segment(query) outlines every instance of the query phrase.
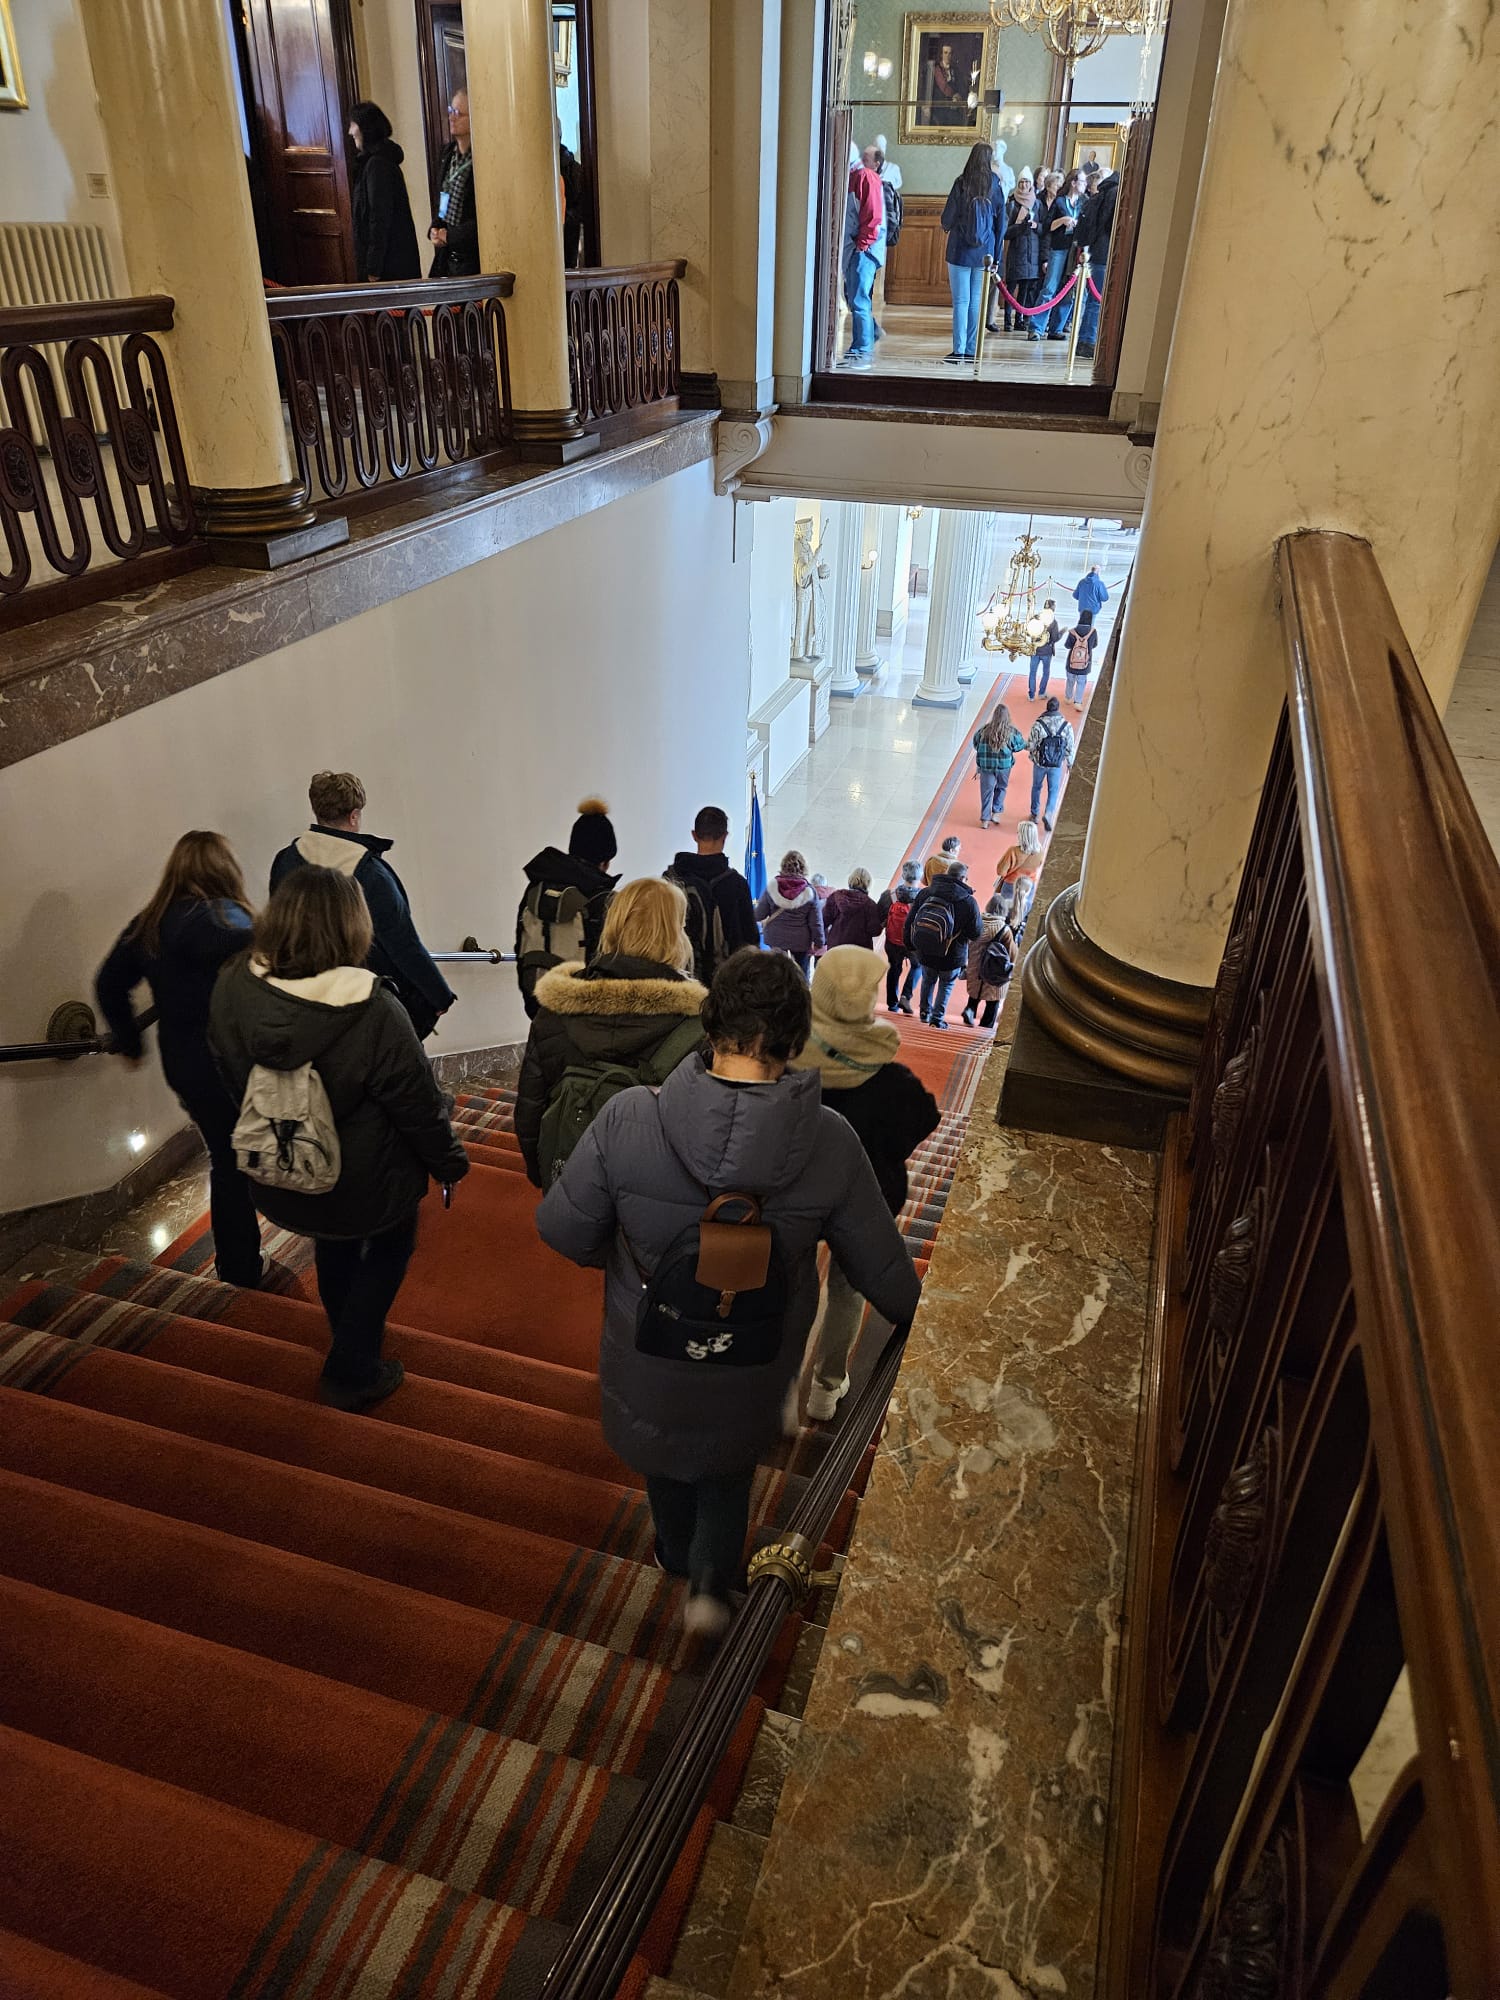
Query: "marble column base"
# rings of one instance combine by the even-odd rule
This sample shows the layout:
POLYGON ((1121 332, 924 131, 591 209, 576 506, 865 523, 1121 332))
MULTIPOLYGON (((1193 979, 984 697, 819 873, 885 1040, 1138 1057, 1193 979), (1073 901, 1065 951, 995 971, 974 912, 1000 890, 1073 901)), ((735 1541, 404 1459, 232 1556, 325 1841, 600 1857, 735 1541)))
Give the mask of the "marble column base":
POLYGON ((929 706, 948 709, 961 707, 965 698, 964 691, 960 687, 951 693, 945 692, 940 693, 928 692, 919 688, 912 697, 913 705, 920 706, 929 706))
POLYGON ((857 659, 855 663, 855 672, 867 680, 874 680, 885 670, 886 660, 872 654, 867 660, 857 659))
POLYGON ((837 681, 830 683, 829 692, 832 697, 841 699, 852 700, 867 692, 869 685, 868 679, 856 679, 846 683, 837 681))
POLYGON ((513 433, 521 458, 527 462, 567 465, 599 450, 600 438, 585 429, 577 411, 569 407, 555 410, 518 410, 513 413, 513 433))
POLYGON ((232 567, 272 570, 347 542, 348 521, 339 514, 320 515, 310 503, 308 487, 296 478, 272 486, 247 488, 194 487, 193 498, 199 525, 205 536, 212 560, 232 567))
POLYGON ((273 571, 344 544, 349 540, 348 519, 342 515, 317 516, 307 525, 269 534, 209 534, 207 545, 211 560, 229 567, 254 570, 273 571))

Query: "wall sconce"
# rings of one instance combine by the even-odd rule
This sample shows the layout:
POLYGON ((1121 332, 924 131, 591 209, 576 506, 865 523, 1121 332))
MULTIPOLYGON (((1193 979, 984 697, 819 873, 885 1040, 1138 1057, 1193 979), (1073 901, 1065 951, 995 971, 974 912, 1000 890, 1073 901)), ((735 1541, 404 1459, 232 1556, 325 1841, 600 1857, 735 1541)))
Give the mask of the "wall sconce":
POLYGON ((863 53, 862 64, 864 73, 867 77, 888 80, 893 72, 893 59, 882 56, 874 49, 868 49, 863 53))
POLYGON ((908 519, 914 522, 920 518, 924 510, 920 504, 915 506, 909 506, 906 510, 906 514, 908 519))
POLYGON ((876 72, 880 80, 888 82, 893 72, 893 60, 883 56, 878 63, 876 72))

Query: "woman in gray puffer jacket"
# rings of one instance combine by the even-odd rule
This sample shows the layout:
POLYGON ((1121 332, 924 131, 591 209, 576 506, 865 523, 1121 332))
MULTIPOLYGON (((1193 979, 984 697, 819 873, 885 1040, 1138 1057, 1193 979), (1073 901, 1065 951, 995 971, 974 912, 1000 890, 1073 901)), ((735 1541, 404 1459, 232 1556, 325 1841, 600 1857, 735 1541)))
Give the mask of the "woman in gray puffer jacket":
POLYGON ((895 1324, 911 1318, 920 1285, 856 1131, 837 1112, 823 1108, 818 1074, 786 1069, 810 1031, 808 989, 781 955, 744 951, 729 959, 715 980, 702 1015, 713 1058, 690 1057, 659 1090, 631 1088, 610 1099, 583 1137, 537 1213, 542 1240, 578 1264, 602 1266, 607 1273, 600 1370, 603 1429, 612 1450, 646 1477, 662 1566, 691 1583, 684 1621, 692 1631, 712 1635, 728 1624, 728 1594, 739 1584, 755 1463, 779 1442, 819 1300, 818 1243, 824 1239, 853 1287, 895 1324), (770 1361, 747 1365, 657 1357, 636 1346, 644 1280, 683 1232, 697 1223, 714 1195, 742 1192, 757 1197, 790 1286, 780 1345, 770 1361))
POLYGON ((762 940, 767 950, 788 953, 806 978, 810 976, 812 957, 824 951, 826 944, 824 916, 818 893, 808 875, 805 857, 794 849, 783 856, 778 874, 758 900, 753 913, 761 925, 762 940))

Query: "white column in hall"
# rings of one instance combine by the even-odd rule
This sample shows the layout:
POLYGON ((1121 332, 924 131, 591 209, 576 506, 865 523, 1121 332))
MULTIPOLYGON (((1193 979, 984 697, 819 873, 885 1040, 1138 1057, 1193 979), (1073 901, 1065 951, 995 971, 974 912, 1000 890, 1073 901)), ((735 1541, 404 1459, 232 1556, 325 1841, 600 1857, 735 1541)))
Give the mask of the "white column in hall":
POLYGON ((989 516, 974 510, 945 508, 939 517, 934 554, 923 678, 912 700, 920 706, 959 707, 964 699, 962 675, 973 678, 971 657, 980 640, 977 611, 989 516))
POLYGON ((878 575, 882 537, 887 530, 890 510, 868 505, 863 509, 854 666, 857 674, 870 681, 881 673, 884 663, 877 653, 877 617, 878 575))
POLYGON ((890 655, 897 658, 903 643, 909 603, 909 575, 911 563, 913 521, 906 507, 883 508, 877 588, 876 637, 891 639, 890 655))
POLYGON ((859 695, 865 686, 855 667, 859 607, 864 507, 848 502, 824 506, 825 531, 824 552, 831 572, 828 580, 830 695, 847 699, 859 695))

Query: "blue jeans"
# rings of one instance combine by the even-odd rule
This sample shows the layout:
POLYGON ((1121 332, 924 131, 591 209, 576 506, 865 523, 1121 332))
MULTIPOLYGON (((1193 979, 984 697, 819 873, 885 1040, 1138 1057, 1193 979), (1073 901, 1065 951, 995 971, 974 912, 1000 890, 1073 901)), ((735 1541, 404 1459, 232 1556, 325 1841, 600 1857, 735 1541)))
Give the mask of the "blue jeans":
POLYGON ((1028 698, 1045 697, 1054 655, 1051 647, 1034 653, 1030 656, 1028 679, 1028 698))
POLYGON ((846 298, 851 314, 850 356, 869 357, 874 347, 874 320, 872 302, 873 287, 880 262, 871 252, 850 250, 846 256, 843 271, 846 298))
POLYGON ((1069 670, 1066 674, 1066 699, 1081 704, 1088 682, 1089 677, 1087 673, 1075 674, 1069 670))
POLYGON ((1009 769, 1002 772, 990 771, 981 768, 978 773, 981 805, 981 820, 986 824, 999 818, 1003 810, 1010 774, 1009 769))
MULTIPOLYGON (((1040 296, 1042 300, 1054 298, 1064 281, 1069 253, 1068 248, 1049 250, 1040 296)), ((1077 287, 1075 286, 1065 299, 1045 315, 1039 314, 1033 323, 1044 336, 1050 333, 1064 333, 1070 325, 1077 287)))
MULTIPOLYGON (((1102 300, 1095 298, 1081 277, 1080 286, 1084 293, 1079 333, 1080 345, 1091 346, 1095 345, 1102 300)), ((1088 276, 1102 295, 1104 289, 1106 273, 1106 263, 1102 260, 1090 266, 1088 276)))
POLYGON ((1064 776, 1064 766, 1049 769, 1034 766, 1031 787, 1030 816, 1033 820, 1037 819, 1044 782, 1047 794, 1046 817, 1055 821, 1056 811, 1064 776))
POLYGON ((957 971, 939 970, 923 966, 920 975, 919 1016, 924 1022, 944 1018, 950 994, 957 976, 957 971))
POLYGON ((949 263, 947 270, 953 302, 953 352, 971 359, 975 356, 984 272, 981 266, 957 266, 949 263))

